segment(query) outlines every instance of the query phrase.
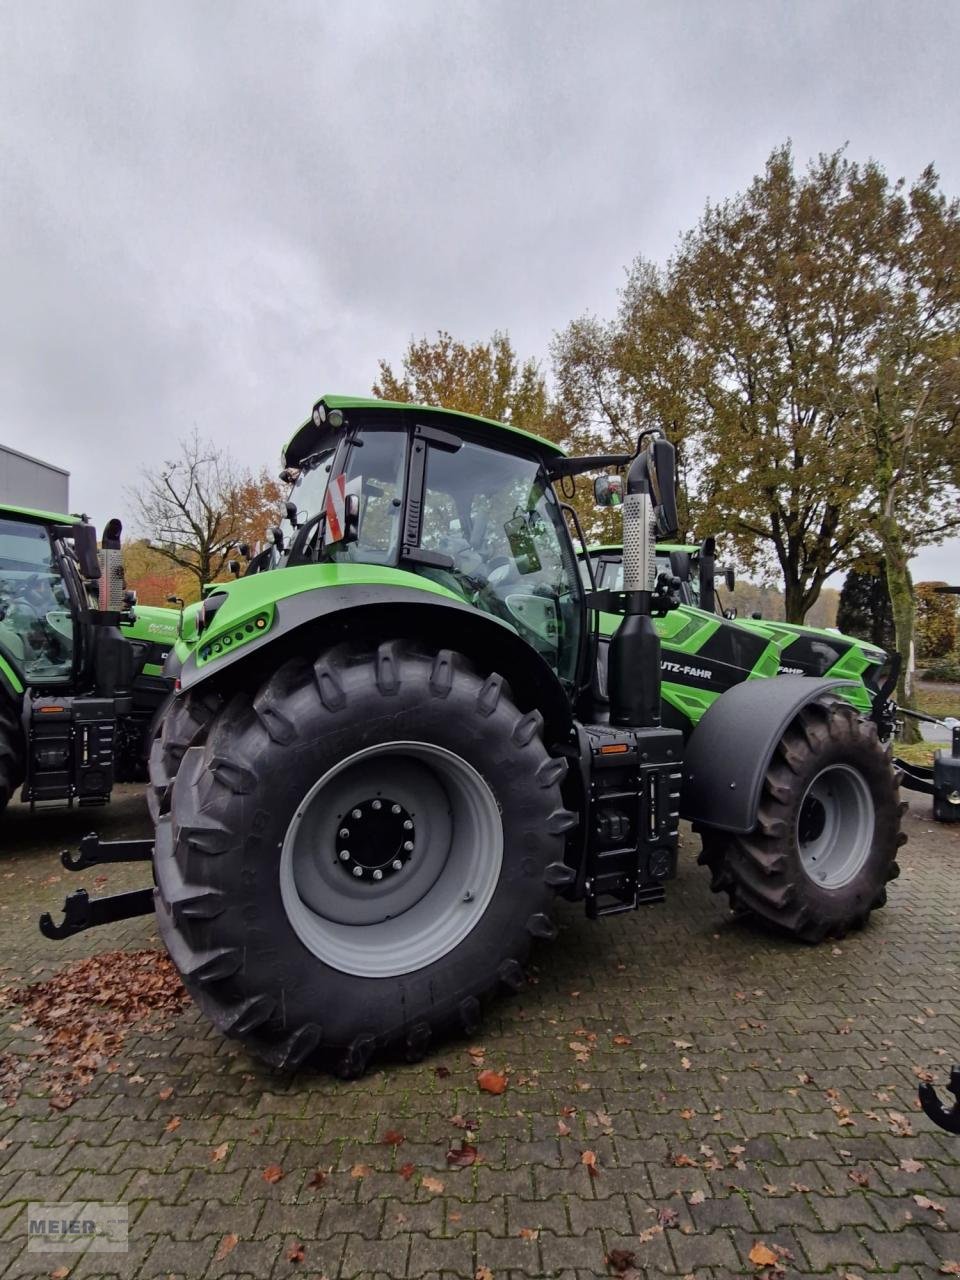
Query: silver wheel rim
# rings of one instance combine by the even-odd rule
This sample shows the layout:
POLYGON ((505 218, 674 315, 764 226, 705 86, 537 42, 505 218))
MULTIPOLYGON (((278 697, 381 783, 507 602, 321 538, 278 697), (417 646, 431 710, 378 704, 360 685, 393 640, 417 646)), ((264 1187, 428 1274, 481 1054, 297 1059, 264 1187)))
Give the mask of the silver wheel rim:
POLYGON ((487 783, 467 761, 440 746, 417 742, 392 742, 357 751, 326 772, 303 797, 288 827, 281 851, 280 883, 283 906, 294 932, 311 953, 330 967, 351 975, 374 978, 391 977, 421 969, 449 953, 472 931, 487 909, 499 879, 503 856, 503 832, 499 807, 487 783))
POLYGON ((875 828, 875 808, 867 782, 859 771, 845 764, 835 764, 824 769, 812 780, 803 796, 797 823, 797 839, 803 870, 814 883, 825 889, 838 889, 853 880, 867 861, 873 844, 875 828))

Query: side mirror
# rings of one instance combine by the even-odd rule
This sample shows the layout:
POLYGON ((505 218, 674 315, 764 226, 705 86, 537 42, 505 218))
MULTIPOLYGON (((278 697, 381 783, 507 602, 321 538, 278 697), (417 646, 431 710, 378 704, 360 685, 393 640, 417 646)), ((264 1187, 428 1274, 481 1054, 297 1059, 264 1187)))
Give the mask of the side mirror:
POLYGON ((98 552, 96 531, 91 524, 79 524, 64 528, 64 536, 72 539, 75 553, 83 577, 88 580, 98 580, 101 576, 101 568, 98 552))
POLYGON ((723 617, 728 620, 734 620, 738 617, 736 607, 731 607, 723 609, 723 617))
POLYGON ((758 611, 754 611, 751 615, 752 620, 762 620, 763 616, 762 612, 758 611))
POLYGON ((360 510, 360 496, 355 493, 345 495, 345 521, 342 542, 347 543, 357 543, 359 536, 360 510))
POLYGON ((238 552, 243 558, 249 560, 250 556, 250 547, 249 543, 242 543, 238 545, 238 552))
POLYGON ((603 508, 621 507, 623 499, 623 481, 620 475, 604 475, 596 478, 594 484, 595 506, 603 508))
POLYGON ((284 537, 282 529, 276 526, 268 530, 267 541, 277 548, 278 551, 282 552, 284 548, 284 537))
POLYGON ((735 589, 736 581, 735 569, 731 566, 727 566, 724 570, 724 579, 727 590, 732 593, 735 589))
POLYGON ((654 439, 649 450, 648 467, 652 492, 657 511, 658 530, 661 536, 666 537, 675 533, 679 524, 676 501, 675 468, 675 448, 667 439, 659 437, 654 439))
POLYGON ((138 596, 136 591, 131 589, 125 589, 122 598, 125 608, 133 608, 138 602, 138 596))
POLYGON ((241 567, 239 561, 235 560, 230 560, 228 563, 228 570, 231 575, 235 577, 239 577, 241 567))
POLYGON ((286 518, 294 529, 298 528, 298 508, 296 503, 288 500, 285 504, 285 510, 286 518))

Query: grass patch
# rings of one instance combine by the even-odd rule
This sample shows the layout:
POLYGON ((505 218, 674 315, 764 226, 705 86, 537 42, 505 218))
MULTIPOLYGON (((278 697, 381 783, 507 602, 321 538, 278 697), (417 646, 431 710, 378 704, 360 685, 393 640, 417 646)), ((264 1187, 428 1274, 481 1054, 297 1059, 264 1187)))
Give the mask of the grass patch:
POLYGON ((938 748, 938 744, 926 743, 907 744, 896 742, 894 746, 894 755, 912 765, 932 766, 935 752, 938 748))
POLYGON ((934 685, 918 682, 914 691, 917 710, 942 718, 950 716, 960 718, 960 690, 939 688, 934 685))

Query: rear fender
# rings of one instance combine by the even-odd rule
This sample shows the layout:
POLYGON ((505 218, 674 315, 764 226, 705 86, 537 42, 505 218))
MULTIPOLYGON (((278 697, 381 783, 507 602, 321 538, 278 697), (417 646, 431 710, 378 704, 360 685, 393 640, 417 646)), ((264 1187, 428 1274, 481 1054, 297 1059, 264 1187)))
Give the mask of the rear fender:
POLYGON ((687 742, 681 793, 681 816, 701 826, 747 834, 755 827, 762 783, 780 738, 801 709, 827 693, 851 687, 855 682, 840 679, 781 676, 775 679, 746 681, 727 690, 706 711, 687 742))
POLYGON ((544 717, 547 743, 565 742, 572 728, 572 707, 561 683, 544 659, 506 625, 463 602, 399 585, 357 583, 312 589, 275 601, 273 622, 268 631, 244 644, 242 648, 198 667, 196 649, 186 658, 178 675, 181 692, 202 686, 229 694, 239 688, 254 688, 289 657, 314 655, 321 645, 344 642, 359 646, 399 637, 456 650, 471 659, 482 673, 499 672, 510 684, 514 701, 521 711, 539 710, 544 717))

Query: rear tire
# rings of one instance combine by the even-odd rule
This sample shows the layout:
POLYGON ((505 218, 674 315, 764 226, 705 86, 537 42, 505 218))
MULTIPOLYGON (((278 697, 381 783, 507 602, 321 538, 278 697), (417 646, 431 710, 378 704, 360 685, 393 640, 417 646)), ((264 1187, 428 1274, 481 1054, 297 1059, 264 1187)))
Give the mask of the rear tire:
POLYGON ((0 697, 0 815, 2 815, 18 786, 22 783, 24 775, 24 751, 23 734, 18 714, 6 698, 0 697))
POLYGON ((217 1026, 273 1065, 288 1070, 313 1060, 345 1076, 359 1075, 374 1055, 385 1053, 416 1059, 450 1030, 472 1035, 479 1023, 482 1003, 498 988, 518 989, 532 939, 556 936, 548 911, 563 871, 565 832, 577 822, 560 798, 567 762, 547 755, 539 712, 520 713, 499 675, 481 676, 451 650, 425 655, 395 641, 359 655, 340 645, 311 664, 297 659, 281 667, 253 697, 238 693, 213 721, 204 747, 188 747, 172 786, 170 811, 157 822, 155 865, 158 922, 164 940, 194 999, 217 1026))
POLYGON ((704 828, 700 862, 711 869, 713 891, 727 893, 733 909, 750 912, 800 939, 814 943, 864 925, 873 909, 886 905, 886 884, 900 874, 895 852, 908 838, 900 830, 901 815, 907 806, 899 800, 899 778, 873 724, 844 703, 816 702, 802 709, 778 745, 764 779, 757 825, 747 836, 704 828))

